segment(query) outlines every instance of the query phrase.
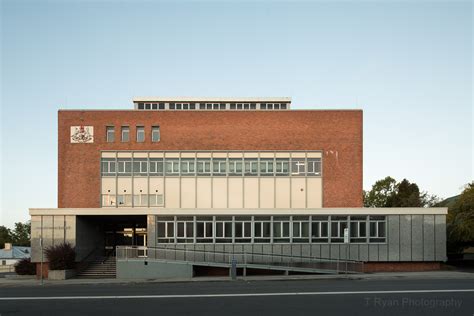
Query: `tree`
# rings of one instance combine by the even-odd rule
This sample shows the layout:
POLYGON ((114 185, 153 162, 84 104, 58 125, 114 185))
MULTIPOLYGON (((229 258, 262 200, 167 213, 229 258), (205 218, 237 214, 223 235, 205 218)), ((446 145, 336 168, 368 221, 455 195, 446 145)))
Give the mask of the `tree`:
POLYGON ((448 211, 447 224, 448 250, 451 252, 461 252, 463 249, 474 245, 474 181, 473 183, 468 184, 454 204, 448 211))
POLYGON ((364 207, 386 207, 388 203, 388 200, 392 195, 395 191, 396 185, 396 180, 388 176, 385 179, 379 180, 373 185, 371 190, 367 192, 364 192, 364 207))
POLYGON ((5 243, 9 243, 12 242, 12 234, 10 229, 4 226, 0 226, 0 249, 3 249, 5 244, 5 243))
POLYGON ((17 246, 30 246, 31 227, 31 223, 29 222, 24 223, 18 222, 16 224, 15 222, 15 227, 12 233, 12 239, 13 243, 17 246))
POLYGON ((426 192, 421 192, 417 184, 415 183, 410 183, 407 179, 403 179, 401 182, 397 183, 396 180, 390 177, 385 178, 377 181, 369 192, 364 192, 364 207, 432 207, 441 200, 435 195, 431 195, 426 192))

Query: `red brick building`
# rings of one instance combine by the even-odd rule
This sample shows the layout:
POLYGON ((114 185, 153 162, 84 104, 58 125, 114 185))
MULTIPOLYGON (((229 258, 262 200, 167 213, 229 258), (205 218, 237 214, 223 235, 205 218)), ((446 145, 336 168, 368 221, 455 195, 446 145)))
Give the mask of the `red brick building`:
POLYGON ((147 257, 161 247, 192 247, 192 251, 236 253, 237 249, 250 253, 260 252, 265 254, 363 262, 439 262, 445 259, 445 209, 364 209, 362 184, 363 172, 363 114, 361 110, 291 110, 290 98, 142 98, 134 100, 134 110, 59 110, 58 118, 58 209, 31 209, 33 229, 33 261, 38 261, 38 244, 41 237, 47 246, 68 240, 76 246, 77 261, 86 261, 90 258, 120 256, 117 249, 130 246, 137 257, 147 257), (410 247, 409 253, 400 246, 408 243, 410 247))

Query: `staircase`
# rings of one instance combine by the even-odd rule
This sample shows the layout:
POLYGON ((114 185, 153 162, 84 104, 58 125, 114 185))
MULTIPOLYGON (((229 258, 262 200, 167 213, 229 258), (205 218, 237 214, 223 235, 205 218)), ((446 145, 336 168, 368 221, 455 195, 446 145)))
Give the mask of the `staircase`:
POLYGON ((92 278, 96 279, 101 278, 116 278, 116 257, 98 257, 88 265, 86 269, 78 273, 77 278, 92 278))

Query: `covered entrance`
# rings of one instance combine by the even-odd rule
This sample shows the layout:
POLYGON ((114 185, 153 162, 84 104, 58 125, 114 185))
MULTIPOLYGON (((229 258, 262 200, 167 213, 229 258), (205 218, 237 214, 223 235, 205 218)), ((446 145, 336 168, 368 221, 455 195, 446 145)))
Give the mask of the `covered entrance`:
POLYGON ((84 236, 79 230, 78 232, 77 241, 80 247, 86 247, 95 252, 96 256, 114 257, 116 246, 130 246, 143 247, 142 255, 146 255, 145 251, 147 244, 147 219, 146 215, 98 215, 96 216, 78 216, 78 221, 82 224, 84 236), (80 245, 80 240, 85 240, 87 244, 80 245))

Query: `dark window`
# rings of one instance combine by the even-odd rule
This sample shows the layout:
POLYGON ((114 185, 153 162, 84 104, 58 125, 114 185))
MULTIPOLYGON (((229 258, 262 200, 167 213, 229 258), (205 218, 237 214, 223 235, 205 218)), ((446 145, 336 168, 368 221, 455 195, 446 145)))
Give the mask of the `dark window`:
POLYGON ((144 104, 142 103, 138 103, 138 108, 139 110, 143 110, 144 108, 144 104))
POLYGON ((152 109, 155 110, 158 108, 158 104, 157 103, 153 103, 152 105, 152 109))
POLYGON ((250 104, 250 109, 256 109, 256 104, 250 104))
POLYGON ((265 110, 266 108, 266 104, 261 104, 260 107, 261 109, 265 110))
POLYGON ((175 104, 169 104, 169 109, 174 110, 175 108, 175 104))
POLYGON ((115 133, 114 126, 107 126, 106 129, 106 138, 107 142, 114 142, 115 140, 115 133))
POLYGON ((165 107, 164 103, 159 103, 159 109, 161 110, 165 109, 165 107))

